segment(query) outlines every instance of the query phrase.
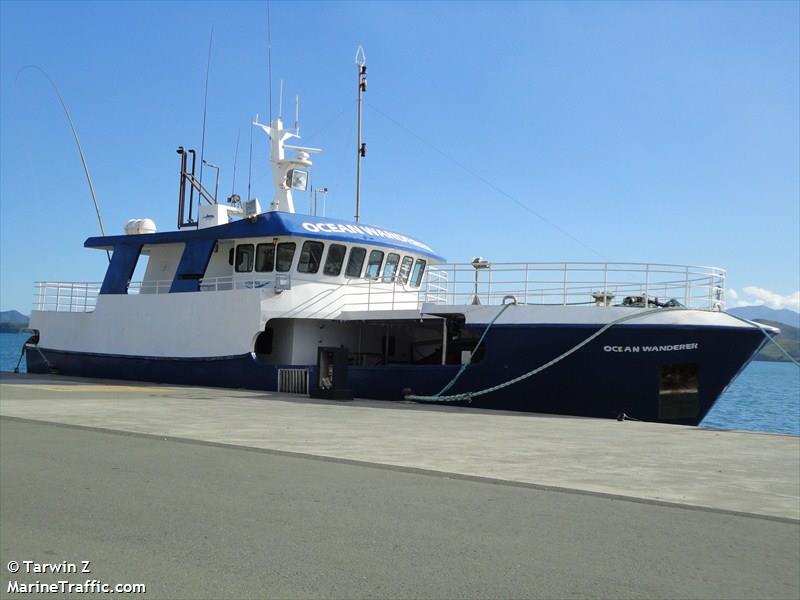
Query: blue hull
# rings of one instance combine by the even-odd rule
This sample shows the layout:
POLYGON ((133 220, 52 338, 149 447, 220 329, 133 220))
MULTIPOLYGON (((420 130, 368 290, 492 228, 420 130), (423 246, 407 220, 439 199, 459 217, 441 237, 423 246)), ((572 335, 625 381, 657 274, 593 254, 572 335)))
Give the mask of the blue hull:
MULTIPOLYGON (((686 326, 627 326, 614 328, 547 370, 503 389, 472 399, 470 407, 608 418, 614 418, 623 413, 641 420, 696 425, 705 416, 721 393, 766 341, 758 329, 686 326), (691 365, 697 372, 697 389, 694 394, 663 394, 663 369, 672 365, 691 365)), ((65 375, 219 387, 276 391, 278 366, 264 364, 252 355, 192 359, 106 355, 29 348, 26 355, 29 373, 57 372, 65 375)), ((505 382, 550 361, 596 332, 597 326, 536 325, 532 326, 495 326, 486 337, 484 359, 469 366, 448 394, 472 392, 505 382)), ((348 386, 356 397, 402 401, 404 389, 419 395, 434 395, 459 371, 459 365, 390 364, 371 367, 348 367, 348 386)), ((315 365, 285 365, 310 368, 311 386, 316 380, 315 365)))

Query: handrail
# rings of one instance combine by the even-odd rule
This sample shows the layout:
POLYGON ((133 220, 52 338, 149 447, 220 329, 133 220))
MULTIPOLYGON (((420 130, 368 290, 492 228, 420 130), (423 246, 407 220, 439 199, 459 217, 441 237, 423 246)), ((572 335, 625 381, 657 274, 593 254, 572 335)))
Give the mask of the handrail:
MULTIPOLYGON (((479 304, 498 305, 509 295, 515 296, 520 304, 550 305, 651 306, 674 300, 688 308, 707 310, 723 310, 725 306, 725 271, 720 268, 659 263, 564 262, 492 263, 478 270, 470 263, 432 264, 426 271, 423 285, 419 288, 403 283, 398 274, 389 281, 382 279, 362 279, 331 283, 312 296, 299 300, 286 315, 331 317, 341 311, 370 310, 419 309, 423 303, 459 305, 479 304)), ((101 282, 36 282, 34 304, 36 310, 87 312, 94 310, 101 286, 101 282)), ((200 292, 211 292, 244 289, 272 289, 275 277, 246 277, 236 275, 200 279, 200 292)), ((128 283, 128 294, 164 294, 171 290, 172 280, 146 280, 128 283)), ((295 279, 296 286, 309 283, 322 284, 326 281, 295 279)))
POLYGON ((34 310, 66 312, 93 312, 102 283, 98 282, 35 282, 34 293, 34 310))
POLYGON ((675 300, 688 307, 709 310, 722 310, 725 306, 724 294, 725 270, 715 267, 663 263, 589 262, 491 263, 478 269, 471 263, 453 263, 433 265, 429 268, 425 300, 432 303, 465 304, 500 304, 503 297, 510 294, 517 296, 520 303, 561 305, 586 304, 610 305, 627 300, 628 305, 637 304, 648 306, 657 300, 675 300), (432 277, 438 273, 440 278, 435 282, 432 277))

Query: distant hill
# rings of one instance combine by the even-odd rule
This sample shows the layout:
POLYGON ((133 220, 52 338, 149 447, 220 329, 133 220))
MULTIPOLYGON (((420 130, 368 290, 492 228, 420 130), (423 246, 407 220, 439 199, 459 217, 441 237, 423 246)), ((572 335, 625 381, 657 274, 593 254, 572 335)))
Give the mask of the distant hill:
POLYGON ((15 333, 27 327, 29 323, 29 318, 16 310, 11 310, 7 311, 0 311, 0 333, 15 333))
MULTIPOLYGON (((787 324, 775 321, 763 319, 755 319, 757 322, 779 328, 781 332, 774 340, 796 360, 800 361, 800 329, 787 324)), ((756 357, 756 360, 773 361, 784 361, 788 362, 788 360, 774 344, 768 343, 756 357)))
POLYGON ((748 306, 744 307, 739 307, 728 309, 727 312, 736 316, 750 320, 767 320, 774 321, 781 324, 790 325, 796 328, 800 326, 800 313, 787 309, 776 310, 765 306, 748 306))

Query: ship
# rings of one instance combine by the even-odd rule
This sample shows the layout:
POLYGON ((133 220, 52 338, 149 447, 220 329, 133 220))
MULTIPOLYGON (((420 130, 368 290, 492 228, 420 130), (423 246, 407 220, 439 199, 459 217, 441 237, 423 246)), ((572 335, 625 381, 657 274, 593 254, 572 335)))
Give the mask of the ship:
POLYGON ((111 256, 102 282, 36 281, 30 327, 34 332, 24 349, 29 372, 86 377, 261 390, 334 399, 352 398, 449 404, 477 408, 698 425, 726 388, 766 342, 764 327, 725 313, 725 270, 714 267, 668 264, 605 262, 536 262, 498 263, 478 256, 464 263, 449 263, 427 243, 387 227, 296 212, 292 193, 307 190, 312 155, 321 150, 286 143, 299 135, 279 118, 253 124, 268 136, 274 197, 264 211, 257 199, 232 196, 221 201, 196 176, 197 152, 179 147, 178 219, 175 231, 158 231, 152 219, 130 219, 121 234, 89 237, 83 246, 111 256), (138 264, 146 261, 142 281, 131 281, 138 264))

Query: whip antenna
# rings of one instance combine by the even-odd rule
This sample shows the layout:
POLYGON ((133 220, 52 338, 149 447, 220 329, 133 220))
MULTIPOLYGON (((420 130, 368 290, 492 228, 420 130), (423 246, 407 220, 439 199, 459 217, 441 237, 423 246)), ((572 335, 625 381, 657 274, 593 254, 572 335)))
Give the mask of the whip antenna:
MULTIPOLYGON (((21 72, 26 69, 34 69, 40 72, 46 78, 53 88, 61 105, 69 124, 83 167, 85 175, 93 202, 100 229, 101 235, 105 236, 104 228, 96 196, 86 161, 78 137, 76 130, 69 111, 63 98, 58 88, 54 82, 45 71, 36 65, 26 65, 17 74, 17 78, 21 72)), ((110 263, 111 257, 110 252, 106 250, 107 257, 110 263)))
MULTIPOLYGON (((211 55, 213 39, 213 27, 212 27, 210 36, 206 71, 204 101, 203 119, 200 158, 199 183, 202 187, 203 173, 203 166, 204 148, 206 125, 207 108, 208 86, 210 66, 211 55)), ((198 198, 198 204, 200 201, 198 198)))
POLYGON ((236 144, 234 161, 233 170, 233 174, 232 191, 231 196, 233 196, 235 191, 236 175, 238 156, 240 137, 241 130, 240 127, 237 131, 237 137, 236 144))
MULTIPOLYGON (((250 138, 249 157, 248 180, 247 196, 247 200, 251 200, 250 190, 251 192, 251 183, 252 161, 253 135, 253 129, 251 124, 250 129, 250 138)), ((258 121, 258 115, 256 115, 255 121, 258 121)))
POLYGON ((283 80, 280 80, 279 99, 279 111, 278 117, 282 119, 282 110, 283 88, 283 80))
POLYGON ((267 8, 268 42, 268 72, 269 104, 270 125, 271 125, 273 112, 272 109, 272 92, 271 83, 272 79, 271 58, 271 30, 270 7, 270 2, 267 0, 267 8))

